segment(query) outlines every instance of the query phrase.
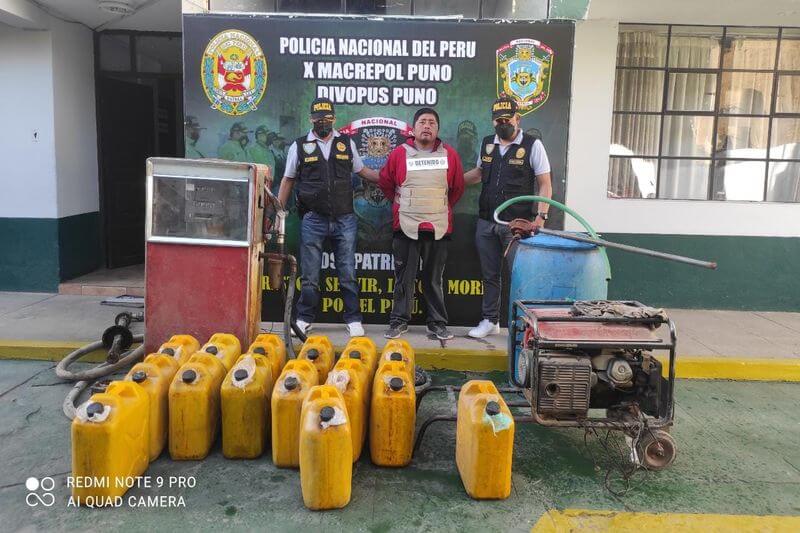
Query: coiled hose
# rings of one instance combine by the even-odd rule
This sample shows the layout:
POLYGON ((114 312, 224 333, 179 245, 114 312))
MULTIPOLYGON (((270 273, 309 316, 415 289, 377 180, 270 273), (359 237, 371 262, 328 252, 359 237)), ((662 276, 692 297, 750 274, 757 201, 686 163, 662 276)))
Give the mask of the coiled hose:
MULTIPOLYGON (((94 381, 133 364, 144 355, 145 348, 143 344, 136 348, 123 353, 118 361, 113 363, 105 362, 85 371, 75 372, 70 371, 68 367, 83 356, 104 347, 102 341, 97 341, 86 345, 70 353, 61 360, 56 367, 55 372, 60 379, 77 382, 73 388, 67 395, 62 405, 62 409, 66 417, 72 420, 75 416, 75 402, 82 392, 94 381)), ((133 335, 133 342, 143 342, 144 335, 133 335)))
MULTIPOLYGON (((503 203, 495 210, 494 215, 495 222, 506 225, 508 223, 499 219, 499 214, 512 205, 522 202, 544 202, 567 213, 580 223, 593 238, 599 239, 598 235, 588 222, 579 214, 564 204, 546 197, 531 195, 525 195, 510 199, 503 203)), ((612 277, 610 262, 606 252, 605 247, 599 247, 606 264, 607 272, 606 280, 610 281, 612 277)))

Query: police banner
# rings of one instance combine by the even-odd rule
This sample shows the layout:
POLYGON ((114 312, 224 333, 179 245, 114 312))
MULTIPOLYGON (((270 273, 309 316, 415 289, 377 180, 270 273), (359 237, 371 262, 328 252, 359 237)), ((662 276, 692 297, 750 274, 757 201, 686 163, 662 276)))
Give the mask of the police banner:
MULTIPOLYGON (((441 118, 439 138, 456 148, 466 171, 476 166, 482 137, 494 133, 490 105, 500 95, 515 99, 524 131, 535 131, 546 147, 552 171, 553 199, 564 200, 574 25, 570 22, 550 23, 451 20, 291 17, 272 15, 184 14, 184 102, 187 127, 186 156, 219 158, 268 164, 274 168, 276 192, 284 172, 288 145, 310 131, 309 105, 317 96, 332 99, 336 109, 336 129, 351 136, 365 165, 380 170, 391 150, 411 135, 413 113, 421 107, 434 107, 441 118)), ((354 175, 354 208, 359 221, 356 263, 364 322, 387 323, 393 288, 392 207, 378 187, 354 175)), ((483 289, 474 238, 481 184, 469 186, 457 205, 443 287, 451 325, 474 325, 480 320, 483 289)), ((321 283, 322 296, 317 322, 340 322, 343 307, 332 252, 323 253, 321 283)), ((264 278, 263 320, 282 321, 282 298, 264 278)), ((298 254, 298 219, 295 211, 287 223, 287 239, 291 253, 298 254)), ((419 282, 412 321, 424 324, 424 295, 419 282)), ((554 211, 547 227, 563 227, 562 214, 554 211)))

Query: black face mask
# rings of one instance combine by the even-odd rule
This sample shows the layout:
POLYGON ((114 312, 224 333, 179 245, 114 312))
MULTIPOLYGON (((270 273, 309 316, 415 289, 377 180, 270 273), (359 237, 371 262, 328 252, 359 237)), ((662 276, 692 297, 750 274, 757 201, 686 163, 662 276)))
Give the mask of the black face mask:
POLYGON ((498 137, 503 140, 511 140, 513 137, 516 130, 515 126, 510 123, 503 123, 495 126, 495 131, 498 137))
POLYGON ((324 122, 315 122, 313 125, 313 131, 319 138, 323 139, 331 133, 332 129, 332 124, 324 122))

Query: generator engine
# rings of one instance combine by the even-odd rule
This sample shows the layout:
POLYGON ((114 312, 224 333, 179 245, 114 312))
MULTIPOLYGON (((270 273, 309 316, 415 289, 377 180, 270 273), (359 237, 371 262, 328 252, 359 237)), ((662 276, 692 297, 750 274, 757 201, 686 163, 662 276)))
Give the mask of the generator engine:
POLYGON ((662 364, 648 351, 603 349, 594 351, 570 350, 548 350, 540 352, 535 358, 532 350, 523 350, 520 355, 522 359, 532 362, 535 366, 531 381, 534 385, 536 410, 540 415, 556 419, 578 419, 587 417, 589 409, 606 409, 610 415, 623 410, 635 402, 644 414, 656 417, 662 416, 661 400, 662 364))

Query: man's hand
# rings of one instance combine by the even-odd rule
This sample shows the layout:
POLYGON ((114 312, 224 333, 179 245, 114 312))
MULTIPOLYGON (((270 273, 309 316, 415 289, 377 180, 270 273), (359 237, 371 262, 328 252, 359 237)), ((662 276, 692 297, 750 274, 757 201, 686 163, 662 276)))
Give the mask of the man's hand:
POLYGON ((365 166, 362 170, 358 172, 362 179, 363 179, 374 184, 377 184, 379 180, 379 176, 378 172, 370 168, 365 166))
MULTIPOLYGON (((532 223, 533 226, 537 231, 539 227, 540 228, 544 227, 546 220, 545 222, 544 218, 537 214, 537 215, 533 222, 532 223)), ((535 234, 535 229, 534 232, 535 234)))

